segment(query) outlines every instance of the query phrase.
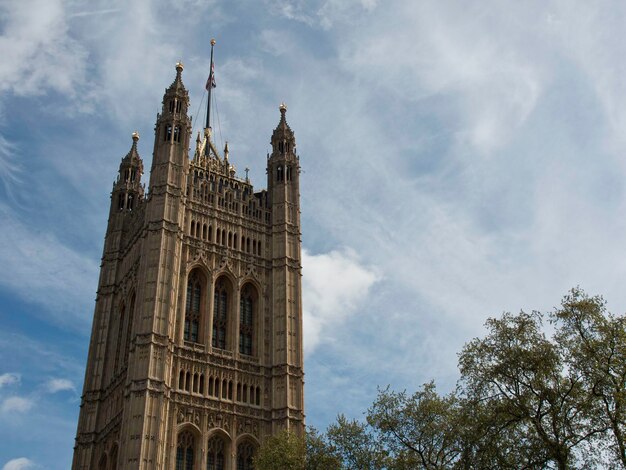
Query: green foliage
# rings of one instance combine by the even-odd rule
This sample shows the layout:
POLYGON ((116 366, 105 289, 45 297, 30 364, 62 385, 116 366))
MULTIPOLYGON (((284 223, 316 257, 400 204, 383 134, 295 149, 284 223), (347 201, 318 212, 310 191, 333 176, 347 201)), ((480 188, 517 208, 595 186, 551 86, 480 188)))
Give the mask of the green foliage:
POLYGON ((343 464, 343 468, 358 470, 375 470, 387 468, 387 457, 381 442, 376 438, 366 424, 361 423, 355 420, 348 420, 344 415, 339 415, 335 424, 330 425, 327 431, 328 440, 336 452, 343 464))
POLYGON ((326 436, 319 435, 317 431, 312 427, 308 427, 306 433, 306 470, 323 470, 338 469, 342 468, 341 459, 336 450, 328 441, 326 436))
POLYGON ((483 338, 476 338, 467 343, 459 355, 460 376, 456 391, 441 396, 432 381, 414 393, 381 390, 363 422, 348 419, 341 414, 322 436, 310 428, 303 440, 287 433, 271 439, 262 447, 256 462, 258 470, 273 469, 439 470, 510 469, 626 468, 626 317, 608 314, 603 298, 590 296, 574 288, 548 317, 553 334, 547 335, 543 314, 537 313, 506 314, 486 321, 487 335, 483 338))
POLYGON ((268 439, 260 448, 254 460, 256 470, 329 470, 342 468, 341 460, 334 448, 329 444, 325 436, 321 436, 314 428, 308 427, 305 436, 301 437, 289 431, 284 431, 268 439))
POLYGON ((459 431, 463 414, 456 394, 441 397, 436 393, 435 384, 432 382, 424 385, 423 389, 410 396, 406 392, 396 393, 387 389, 381 392, 369 412, 367 419, 369 424, 378 431, 381 440, 398 463, 407 468, 423 468, 434 469, 447 468, 460 459, 462 454, 459 431))
POLYGON ((261 446, 254 459, 254 465, 257 470, 305 470, 305 463, 306 447, 304 439, 291 432, 286 430, 276 435, 271 437, 261 446))
POLYGON ((614 317, 606 312, 606 305, 602 297, 589 297, 579 289, 574 289, 565 298, 560 309, 556 310, 551 317, 553 322, 557 327, 555 338, 572 373, 579 375, 590 398, 591 409, 587 417, 595 428, 606 430, 612 437, 609 447, 617 461, 626 469, 626 317, 614 317))

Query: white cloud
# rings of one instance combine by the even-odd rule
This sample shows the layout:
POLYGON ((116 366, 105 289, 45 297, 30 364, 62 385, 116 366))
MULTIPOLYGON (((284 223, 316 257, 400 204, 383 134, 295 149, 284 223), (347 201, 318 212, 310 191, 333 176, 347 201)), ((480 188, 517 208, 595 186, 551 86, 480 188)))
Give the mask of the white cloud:
POLYGON ((0 410, 4 413, 23 413, 33 409, 34 403, 31 399, 17 396, 12 396, 3 400, 0 410))
POLYGON ((13 200, 14 187, 21 182, 20 172, 22 172, 22 168, 17 161, 16 148, 15 144, 7 140, 4 136, 0 135, 0 180, 8 197, 13 200))
POLYGON ((84 47, 69 35, 65 9, 62 0, 7 0, 0 5, 3 21, 2 35, 0 37, 0 54, 3 58, 0 67, 0 91, 11 91, 19 95, 40 94, 50 89, 65 93, 71 96, 76 92, 75 86, 84 81, 87 53, 84 47))
POLYGON ((33 461, 24 457, 13 459, 9 461, 4 465, 2 470, 26 470, 33 469, 37 467, 33 461))
POLYGON ((303 267, 304 341, 305 352, 310 353, 324 340, 333 339, 332 328, 344 322, 357 313, 357 309, 366 304, 370 288, 379 278, 374 269, 361 265, 355 252, 351 250, 335 251, 323 254, 312 255, 303 249, 302 258, 303 267))
POLYGON ((0 389, 8 385, 20 384, 19 383, 21 379, 20 375, 15 373, 5 373, 1 375, 0 376, 0 389))
POLYGON ((50 393, 55 393, 61 391, 74 391, 75 389, 73 382, 67 379, 62 379, 58 378, 56 379, 51 379, 46 382, 45 386, 46 390, 50 393))

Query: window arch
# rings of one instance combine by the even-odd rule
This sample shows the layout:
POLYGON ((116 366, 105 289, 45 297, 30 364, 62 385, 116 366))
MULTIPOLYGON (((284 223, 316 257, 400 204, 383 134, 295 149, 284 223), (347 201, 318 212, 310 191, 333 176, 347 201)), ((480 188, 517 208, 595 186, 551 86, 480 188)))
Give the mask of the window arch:
POLYGON ((193 470, 194 466, 194 448, 195 440, 193 434, 188 431, 184 431, 178 434, 178 437, 176 459, 176 470, 193 470))
POLYGON ((115 375, 119 369, 120 365, 120 357, 123 353, 122 349, 123 339, 123 331, 125 322, 126 314, 126 307, 123 301, 119 309, 120 313, 118 319, 118 329, 117 342, 115 354, 114 371, 113 375, 115 375))
POLYGON ((225 443, 223 439, 219 436, 215 436, 208 440, 207 449, 207 470, 225 470, 225 443))
POLYGON ((229 282, 225 277, 221 277, 215 284, 214 297, 213 325, 212 334, 212 346, 221 349, 227 349, 228 343, 227 338, 228 322, 229 300, 229 282))
POLYGON ((239 334, 239 350, 240 354, 251 355, 253 354, 253 347, 254 325, 257 296, 254 287, 248 283, 242 288, 240 299, 240 311, 239 334))
POLYGON ((115 444, 110 454, 109 470, 117 470, 117 466, 118 448, 117 444, 115 444))
POLYGON ((185 316, 184 325, 184 341, 198 342, 200 331, 200 321, 204 307, 203 290, 204 280, 200 272, 196 269, 191 272, 188 278, 185 316))
POLYGON ((250 441, 245 441, 237 446, 237 470, 254 470, 253 463, 253 458, 255 454, 255 447, 250 441))
POLYGON ((122 365, 125 366, 128 362, 130 347, 132 339, 132 331, 134 314, 135 304, 135 293, 133 293, 130 301, 125 328, 124 339, 124 347, 123 360, 122 365))

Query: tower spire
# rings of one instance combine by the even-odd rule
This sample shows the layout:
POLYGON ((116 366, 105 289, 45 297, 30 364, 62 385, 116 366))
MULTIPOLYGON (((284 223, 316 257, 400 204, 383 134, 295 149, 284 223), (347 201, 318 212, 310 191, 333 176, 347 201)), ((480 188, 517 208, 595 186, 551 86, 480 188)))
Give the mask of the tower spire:
POLYGON ((209 76, 207 80, 205 88, 207 89, 208 93, 207 105, 206 120, 206 125, 205 127, 207 135, 207 144, 205 147, 205 153, 207 157, 209 154, 209 145, 208 145, 210 138, 210 123, 211 101, 212 89, 216 87, 216 84, 214 74, 214 64, 213 60, 214 50, 214 46, 216 43, 216 39, 211 39, 210 69, 209 76))

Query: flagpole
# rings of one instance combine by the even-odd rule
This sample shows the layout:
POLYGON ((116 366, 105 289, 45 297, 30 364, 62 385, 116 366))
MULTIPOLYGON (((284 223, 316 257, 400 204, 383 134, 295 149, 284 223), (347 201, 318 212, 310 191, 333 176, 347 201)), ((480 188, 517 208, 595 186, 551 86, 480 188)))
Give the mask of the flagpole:
POLYGON ((211 43, 210 68, 210 73, 208 81, 208 95, 207 108, 206 125, 206 129, 210 129, 210 122, 211 100, 211 95, 214 81, 213 72, 214 74, 213 55, 213 50, 216 43, 215 39, 211 39, 210 43, 211 43))

